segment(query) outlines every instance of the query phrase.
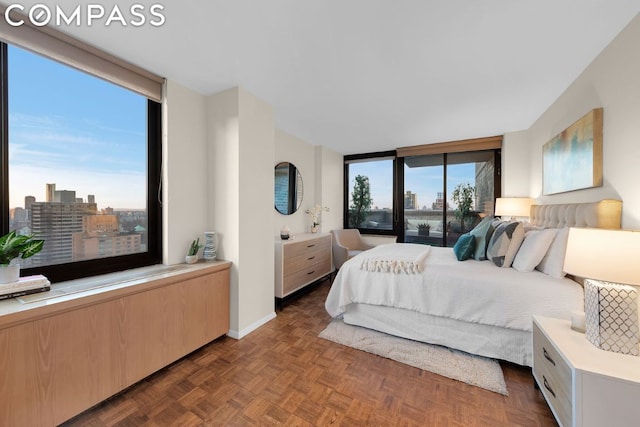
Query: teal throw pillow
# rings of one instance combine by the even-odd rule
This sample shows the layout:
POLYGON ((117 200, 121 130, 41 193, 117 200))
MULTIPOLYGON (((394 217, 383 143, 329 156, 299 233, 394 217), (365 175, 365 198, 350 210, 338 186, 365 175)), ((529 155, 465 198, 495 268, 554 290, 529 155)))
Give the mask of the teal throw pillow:
POLYGON ((495 229, 495 225, 496 219, 489 216, 483 219, 470 233, 471 235, 475 237, 475 248, 473 258, 477 260, 487 260, 486 250, 489 242, 495 229))
POLYGON ((461 235, 454 246, 453 250, 456 256, 459 261, 463 261, 469 259, 474 253, 476 240, 474 236, 469 233, 461 235))

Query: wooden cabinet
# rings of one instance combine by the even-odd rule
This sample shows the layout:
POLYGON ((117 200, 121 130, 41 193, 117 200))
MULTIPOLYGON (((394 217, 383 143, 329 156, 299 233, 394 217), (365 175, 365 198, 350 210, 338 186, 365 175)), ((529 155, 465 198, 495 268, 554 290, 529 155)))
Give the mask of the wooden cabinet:
POLYGON ((575 426, 637 426, 640 418, 640 357, 627 355, 601 350, 591 344, 584 334, 571 330, 570 321, 534 316, 533 333, 533 351, 534 355, 533 374, 536 381, 559 424, 564 427, 575 426))
POLYGON ((15 301, 5 300, 0 306, 0 426, 47 426, 58 425, 215 339, 227 333, 229 328, 229 262, 218 261, 214 264, 201 264, 185 268, 186 273, 133 280, 133 285, 117 284, 111 289, 104 288, 45 301, 22 305, 15 301))
POLYGON ((276 241, 275 246, 275 296, 279 299, 284 298, 312 283, 332 273, 331 235, 327 233, 306 234, 296 235, 294 240, 276 241))

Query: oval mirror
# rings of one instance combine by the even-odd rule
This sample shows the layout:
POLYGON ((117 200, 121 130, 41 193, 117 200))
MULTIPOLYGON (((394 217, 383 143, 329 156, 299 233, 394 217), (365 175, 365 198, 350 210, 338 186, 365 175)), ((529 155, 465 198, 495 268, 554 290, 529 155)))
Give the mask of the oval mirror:
POLYGON ((303 196, 303 184, 301 175, 297 168, 294 164, 286 162, 280 162, 275 167, 275 209, 280 213, 284 215, 288 215, 292 214, 298 210, 302 202, 303 196))

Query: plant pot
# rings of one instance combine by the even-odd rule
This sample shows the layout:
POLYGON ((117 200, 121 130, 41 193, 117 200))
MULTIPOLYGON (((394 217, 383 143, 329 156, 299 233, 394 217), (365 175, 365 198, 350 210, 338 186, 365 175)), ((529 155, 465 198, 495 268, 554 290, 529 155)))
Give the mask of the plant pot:
POLYGON ((198 255, 189 255, 185 256, 185 262, 188 264, 192 264, 197 263, 198 259, 198 255))
POLYGON ((20 272, 20 268, 19 264, 13 264, 15 265, 0 266, 0 284, 4 284, 16 282, 19 280, 20 272))
POLYGON ((319 229, 319 227, 317 226, 312 226, 311 228, 311 232, 313 233, 317 233, 319 229))
POLYGON ((429 230, 419 230, 418 233, 418 235, 423 236, 429 236, 430 232, 429 230))

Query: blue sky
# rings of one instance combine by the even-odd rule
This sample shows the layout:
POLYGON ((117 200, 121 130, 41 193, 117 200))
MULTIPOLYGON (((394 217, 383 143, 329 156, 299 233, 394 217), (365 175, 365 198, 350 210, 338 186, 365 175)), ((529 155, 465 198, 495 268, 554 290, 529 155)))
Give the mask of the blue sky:
POLYGON ((129 208, 143 209, 146 205, 146 131, 147 115, 146 98, 112 84, 15 47, 9 47, 9 159, 10 207, 24 206, 24 196, 33 195, 37 201, 45 201, 45 183, 56 183, 58 190, 76 190, 76 196, 86 200, 89 193, 95 195, 98 207, 129 208))
MULTIPOLYGON (((393 192, 392 181, 392 159, 372 162, 352 163, 350 167, 350 176, 349 193, 353 188, 355 175, 361 174, 369 177, 371 193, 374 207, 391 209, 393 192)), ((430 209, 437 196, 437 192, 442 192, 442 167, 422 167, 410 168, 405 166, 405 180, 404 189, 417 194, 418 204, 421 208, 425 206, 430 209)), ((475 163, 467 163, 448 166, 448 200, 451 207, 456 207, 451 200, 451 192, 456 185, 463 182, 474 184, 475 180, 475 163)))

